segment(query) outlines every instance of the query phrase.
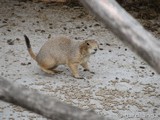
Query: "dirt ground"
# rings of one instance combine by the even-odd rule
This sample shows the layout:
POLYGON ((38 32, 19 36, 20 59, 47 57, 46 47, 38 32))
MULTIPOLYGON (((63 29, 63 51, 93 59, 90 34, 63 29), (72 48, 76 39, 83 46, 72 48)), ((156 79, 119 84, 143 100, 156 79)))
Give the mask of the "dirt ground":
MULTIPOLYGON (((99 114, 117 119, 118 120, 160 120, 160 77, 151 68, 116 37, 102 24, 97 21, 94 17, 88 15, 84 8, 77 6, 73 7, 73 6, 50 4, 27 2, 19 2, 15 0, 1 0, 0 5, 0 72, 3 77, 15 83, 24 85, 31 89, 35 89, 42 93, 55 97, 61 101, 88 110, 92 109, 99 114), (43 44, 48 38, 60 35, 68 36, 72 39, 77 40, 82 40, 90 38, 97 40, 100 46, 100 50, 96 54, 92 56, 89 63, 91 69, 96 74, 92 74, 85 72, 80 67, 80 75, 84 77, 84 79, 76 79, 72 77, 68 67, 60 65, 58 69, 63 71, 63 73, 55 75, 49 75, 42 72, 39 68, 35 61, 33 61, 27 52, 23 36, 25 33, 30 39, 34 52, 37 53, 43 44)), ((0 120, 46 120, 46 118, 28 111, 20 107, 0 101, 0 120)))

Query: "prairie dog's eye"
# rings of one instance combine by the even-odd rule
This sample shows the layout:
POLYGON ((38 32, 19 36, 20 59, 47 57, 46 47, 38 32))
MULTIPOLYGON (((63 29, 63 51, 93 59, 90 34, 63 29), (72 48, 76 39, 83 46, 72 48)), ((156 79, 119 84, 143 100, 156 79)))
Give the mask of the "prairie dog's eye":
POLYGON ((89 43, 86 44, 89 45, 89 43))

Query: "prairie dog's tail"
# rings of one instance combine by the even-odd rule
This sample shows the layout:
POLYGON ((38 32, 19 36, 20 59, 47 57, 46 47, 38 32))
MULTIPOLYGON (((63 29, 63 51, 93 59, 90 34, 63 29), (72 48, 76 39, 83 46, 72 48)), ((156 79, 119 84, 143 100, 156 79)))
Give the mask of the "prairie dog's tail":
POLYGON ((24 36, 25 40, 28 51, 31 57, 35 60, 36 60, 36 56, 33 52, 31 46, 29 38, 25 35, 24 36))

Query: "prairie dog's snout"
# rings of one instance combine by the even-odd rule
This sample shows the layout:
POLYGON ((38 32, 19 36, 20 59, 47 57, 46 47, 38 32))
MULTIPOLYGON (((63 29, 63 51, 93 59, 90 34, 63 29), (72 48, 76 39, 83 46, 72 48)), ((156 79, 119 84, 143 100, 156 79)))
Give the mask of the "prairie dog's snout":
POLYGON ((94 40, 89 40, 81 41, 70 40, 69 38, 65 37, 59 37, 52 39, 48 40, 41 48, 38 54, 36 56, 33 52, 30 43, 29 39, 25 34, 25 39, 28 50, 28 51, 31 56, 38 64, 43 71, 50 74, 53 74, 61 72, 62 71, 59 71, 55 70, 58 65, 67 65, 75 78, 81 78, 79 75, 78 70, 78 66, 81 65, 84 69, 86 71, 90 71, 88 66, 88 62, 90 55, 95 54, 97 51, 99 47, 98 48, 98 43, 94 40))

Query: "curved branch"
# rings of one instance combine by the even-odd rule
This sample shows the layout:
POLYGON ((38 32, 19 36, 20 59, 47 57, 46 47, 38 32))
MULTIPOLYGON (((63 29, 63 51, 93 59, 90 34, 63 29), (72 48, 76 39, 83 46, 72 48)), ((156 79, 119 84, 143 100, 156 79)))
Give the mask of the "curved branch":
POLYGON ((111 120, 111 119, 100 116, 95 113, 96 112, 90 111, 85 111, 79 108, 60 102, 54 98, 46 95, 41 94, 36 91, 30 90, 31 89, 24 87, 26 86, 18 85, 14 84, 5 79, 1 77, 0 78, 0 100, 1 100, 18 105, 27 109, 34 112, 44 116, 44 117, 49 118, 53 120, 111 120))
POLYGON ((151 66, 159 73, 160 73, 160 42, 142 27, 140 23, 139 23, 130 15, 114 0, 80 0, 84 6, 90 10, 93 13, 108 27, 109 27, 112 32, 119 37, 121 41, 122 41, 128 45, 141 57, 151 66))

